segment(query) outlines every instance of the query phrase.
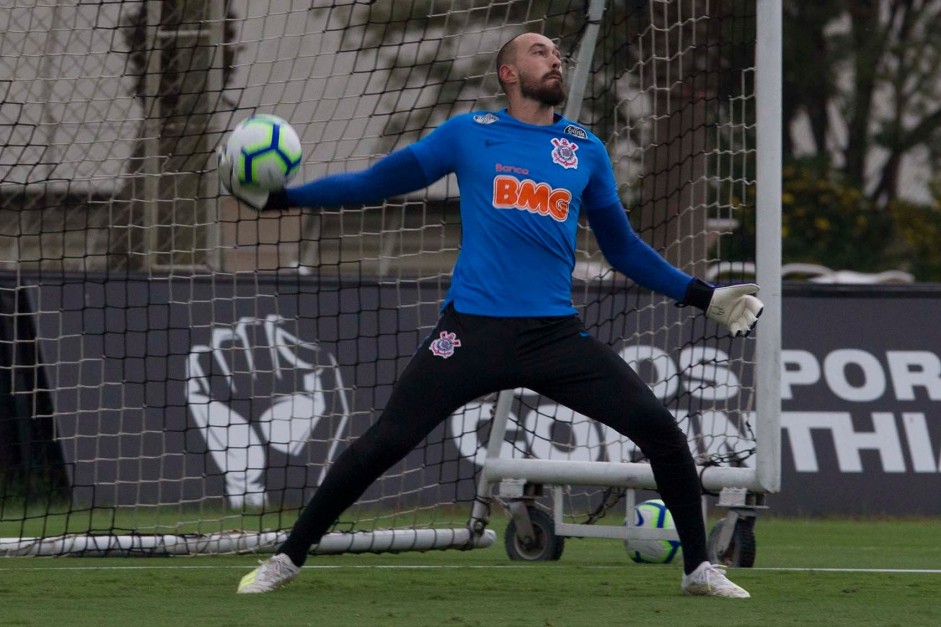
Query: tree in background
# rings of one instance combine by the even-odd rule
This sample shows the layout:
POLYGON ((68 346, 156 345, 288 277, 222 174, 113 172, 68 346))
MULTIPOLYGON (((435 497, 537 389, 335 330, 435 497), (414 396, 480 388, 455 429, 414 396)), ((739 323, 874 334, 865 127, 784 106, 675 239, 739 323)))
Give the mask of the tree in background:
POLYGON ((490 48, 495 52, 508 38, 539 25, 547 35, 558 40, 563 53, 572 53, 585 26, 587 1, 536 0, 504 3, 494 6, 472 0, 456 0, 444 6, 434 0, 412 0, 408 2, 358 3, 344 8, 330 7, 312 9, 328 21, 330 29, 341 33, 338 52, 355 54, 363 59, 362 67, 377 78, 370 81, 361 97, 379 99, 369 115, 387 120, 377 152, 383 153, 414 141, 423 133, 437 126, 456 113, 468 110, 472 103, 499 102, 493 56, 468 53, 490 48), (504 28, 494 28, 494 23, 505 24, 504 28))
POLYGON ((941 2, 934 0, 828 0, 810 3, 784 3, 784 179, 783 216, 785 262, 798 261, 819 263, 838 269, 866 271, 897 268, 912 272, 919 280, 941 280, 941 258, 929 242, 937 242, 941 233, 941 206, 938 181, 924 185, 932 192, 927 200, 923 190, 904 186, 904 169, 918 159, 927 172, 937 172, 941 163, 941 29, 941 2))

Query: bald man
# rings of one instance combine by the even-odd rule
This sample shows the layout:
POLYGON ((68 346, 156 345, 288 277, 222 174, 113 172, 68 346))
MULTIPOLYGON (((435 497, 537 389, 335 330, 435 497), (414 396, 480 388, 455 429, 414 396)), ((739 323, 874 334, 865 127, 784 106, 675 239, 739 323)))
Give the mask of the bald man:
POLYGON ((453 117, 418 142, 385 157, 363 171, 329 176, 272 194, 240 186, 224 156, 220 156, 220 176, 230 193, 258 209, 315 208, 373 203, 426 187, 449 173, 456 174, 461 192, 462 246, 436 327, 418 348, 398 380, 387 404, 374 424, 339 456, 276 554, 240 580, 238 593, 272 592, 296 578, 311 548, 380 475, 403 458, 452 413, 475 399, 500 390, 527 388, 604 424, 631 439, 649 459, 660 495, 672 514, 683 549, 684 567, 681 589, 686 594, 740 598, 750 596, 708 560, 697 470, 684 434, 669 411, 623 359, 587 332, 571 301, 577 221, 584 212, 608 263, 643 287, 703 310, 709 318, 728 326, 733 335, 748 335, 762 310, 755 284, 715 287, 674 268, 633 232, 620 198, 604 144, 586 128, 555 113, 566 96, 560 51, 551 39, 536 33, 524 33, 507 42, 497 54, 498 79, 506 94, 507 108, 496 112, 478 111, 453 117))

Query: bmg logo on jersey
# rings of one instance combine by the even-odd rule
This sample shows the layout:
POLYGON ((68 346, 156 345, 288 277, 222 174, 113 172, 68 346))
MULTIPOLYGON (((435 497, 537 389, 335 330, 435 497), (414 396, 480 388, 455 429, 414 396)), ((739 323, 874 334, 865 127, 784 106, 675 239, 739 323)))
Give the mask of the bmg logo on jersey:
POLYGON ((552 217, 556 221, 563 222, 567 219, 572 198, 572 192, 564 188, 553 188, 546 183, 538 183, 529 179, 522 180, 510 175, 499 175, 494 178, 493 197, 493 206, 498 209, 518 209, 552 217))

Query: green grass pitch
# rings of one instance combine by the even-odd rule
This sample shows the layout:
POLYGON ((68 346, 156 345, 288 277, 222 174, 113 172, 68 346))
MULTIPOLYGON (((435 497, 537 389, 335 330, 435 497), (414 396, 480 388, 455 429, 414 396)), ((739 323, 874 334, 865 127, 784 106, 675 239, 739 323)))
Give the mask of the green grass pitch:
POLYGON ((618 541, 569 538, 561 561, 523 564, 508 561, 500 540, 493 548, 467 552, 446 551, 417 554, 312 557, 297 581, 275 594, 244 596, 234 594, 238 579, 253 567, 258 556, 147 558, 0 558, 0 625, 169 625, 180 627, 192 625, 445 626, 570 626, 645 625, 672 626, 719 625, 941 625, 941 522, 934 519, 902 520, 796 520, 759 517, 756 528, 757 557, 754 569, 731 569, 730 576, 753 594, 746 600, 683 597, 679 590, 680 565, 634 565, 618 541))

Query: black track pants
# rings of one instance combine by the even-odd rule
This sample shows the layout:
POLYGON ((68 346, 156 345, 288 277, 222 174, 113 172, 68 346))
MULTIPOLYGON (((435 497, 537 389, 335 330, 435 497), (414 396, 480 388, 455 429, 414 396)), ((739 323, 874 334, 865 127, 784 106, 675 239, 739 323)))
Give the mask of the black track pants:
POLYGON ((338 457, 281 548, 298 566, 305 561, 310 546, 318 542, 343 511, 353 504, 375 480, 414 449, 434 428, 463 405, 488 394, 505 389, 528 388, 612 428, 633 441, 650 461, 661 497, 673 516, 682 545, 687 573, 706 559, 706 540, 700 500, 701 494, 696 468, 685 437, 673 417, 642 380, 615 352, 586 332, 579 317, 501 318, 461 314, 449 306, 401 375, 380 418, 338 457))

